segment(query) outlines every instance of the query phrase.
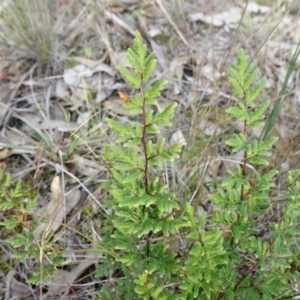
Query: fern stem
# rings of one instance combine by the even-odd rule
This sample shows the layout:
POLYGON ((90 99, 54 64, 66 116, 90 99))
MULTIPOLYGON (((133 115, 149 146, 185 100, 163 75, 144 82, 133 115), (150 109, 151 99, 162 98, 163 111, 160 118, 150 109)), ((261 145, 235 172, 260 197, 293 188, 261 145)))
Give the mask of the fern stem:
POLYGON ((144 184, 146 192, 147 194, 148 192, 149 187, 148 172, 148 157, 147 150, 146 131, 146 127, 147 129, 146 122, 146 107, 144 89, 144 83, 142 78, 143 76, 143 74, 141 74, 141 82, 140 91, 143 104, 142 110, 143 110, 142 114, 143 122, 143 128, 142 143, 144 151, 145 168, 144 169, 144 184))

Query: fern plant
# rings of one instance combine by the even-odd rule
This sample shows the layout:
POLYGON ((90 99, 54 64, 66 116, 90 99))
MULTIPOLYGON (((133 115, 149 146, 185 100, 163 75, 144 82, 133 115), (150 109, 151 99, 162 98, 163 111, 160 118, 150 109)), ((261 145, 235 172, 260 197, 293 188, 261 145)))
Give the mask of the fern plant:
MULTIPOLYGON (((115 260, 121 267, 123 275, 127 274, 126 281, 130 281, 135 293, 146 299, 166 299, 170 292, 163 290, 164 285, 160 282, 162 278, 170 278, 180 269, 174 254, 168 252, 168 245, 161 236, 166 237, 173 234, 183 226, 183 222, 176 214, 180 207, 173 194, 166 191, 167 186, 162 182, 162 166, 164 161, 171 161, 178 157, 181 148, 179 144, 167 146, 164 138, 159 138, 159 127, 173 125, 170 121, 174 114, 176 103, 172 103, 161 112, 154 113, 152 109, 146 110, 147 105, 157 106, 157 98, 160 94, 167 81, 161 80, 150 86, 146 86, 156 64, 155 53, 147 54, 147 46, 143 43, 141 35, 137 33, 133 43, 133 49, 128 49, 127 58, 133 70, 130 70, 122 66, 118 66, 119 72, 137 92, 131 99, 127 96, 122 94, 125 108, 130 111, 141 115, 141 121, 130 122, 123 124, 115 119, 107 118, 107 122, 112 129, 120 137, 116 140, 116 144, 106 145, 103 151, 103 159, 108 162, 109 170, 113 180, 101 188, 108 188, 112 198, 105 204, 113 210, 113 214, 110 218, 112 230, 108 233, 111 240, 110 247, 116 254, 115 260)), ((129 291, 127 285, 127 296, 134 291, 129 291)), ((123 287, 118 278, 118 287, 123 287)), ((111 271, 109 267, 100 266, 107 270, 111 271)), ((107 289, 101 296, 108 293, 107 289)), ((115 299, 112 294, 110 299, 115 299)))
MULTIPOLYGON (((24 183, 20 180, 14 183, 9 173, 5 173, 1 168, 0 170, 0 213, 1 211, 0 219, 0 223, 1 239, 15 248, 21 249, 19 247, 23 246, 26 240, 29 233, 23 232, 24 226, 27 220, 29 211, 33 211, 36 207, 37 202, 35 197, 31 190, 31 185, 24 183)), ((26 257, 28 257, 28 253, 26 253, 26 257)))
POLYGON ((36 206, 36 198, 32 194, 31 190, 30 185, 23 184, 21 180, 19 180, 15 183, 12 182, 11 176, 9 173, 5 173, 1 168, 0 170, 0 210, 2 213, 0 225, 4 227, 9 231, 15 228, 20 225, 25 221, 24 216, 26 219, 26 213, 31 210, 34 210, 36 206))
MULTIPOLYGON (((228 176, 222 183, 217 193, 209 195, 215 206, 212 221, 213 226, 224 232, 224 228, 228 233, 223 242, 223 250, 226 254, 222 257, 225 276, 218 274, 216 282, 221 283, 215 288, 209 287, 218 291, 213 298, 220 299, 274 299, 292 291, 289 279, 291 265, 287 262, 287 258, 292 260, 292 236, 299 235, 297 227, 297 219, 290 209, 299 212, 299 205, 295 200, 295 196, 290 195, 292 202, 287 203, 287 207, 284 211, 280 222, 272 216, 272 204, 269 198, 270 190, 274 185, 273 179, 278 171, 274 170, 263 173, 256 171, 258 165, 269 165, 265 157, 272 155, 270 151, 277 138, 272 137, 264 141, 260 140, 251 140, 248 133, 250 129, 264 126, 264 113, 268 107, 270 102, 266 101, 258 106, 257 101, 258 97, 265 85, 266 79, 261 80, 257 86, 253 87, 253 83, 258 74, 258 69, 254 69, 254 64, 248 65, 248 58, 242 48, 238 53, 238 62, 229 69, 231 74, 229 81, 233 90, 234 96, 238 98, 237 106, 229 107, 227 113, 238 120, 244 122, 244 129, 242 133, 234 134, 226 142, 234 152, 243 151, 243 163, 236 166, 236 171, 228 170, 228 176), (258 226, 264 219, 263 229, 258 226), (248 166, 252 166, 254 171, 248 170, 248 166)), ((291 173, 291 187, 295 184, 299 172, 291 173)), ((210 299, 210 293, 204 290, 206 296, 210 299)))
POLYGON ((265 172, 257 167, 268 165, 266 158, 271 155, 271 149, 276 140, 274 137, 264 141, 251 140, 249 131, 264 125, 264 114, 269 105, 269 101, 258 104, 258 97, 264 88, 265 78, 254 86, 258 73, 253 64, 248 65, 248 59, 243 50, 239 50, 237 63, 230 68, 230 81, 234 95, 238 100, 235 105, 226 110, 231 117, 244 122, 244 129, 242 133, 234 134, 226 140, 226 144, 231 147, 233 152, 243 152, 243 162, 234 170, 230 170, 216 192, 209 195, 214 207, 212 215, 203 214, 196 218, 193 206, 183 199, 178 202, 162 180, 162 166, 164 161, 170 161, 179 157, 180 145, 166 146, 165 139, 158 137, 160 127, 170 126, 176 104, 172 103, 161 112, 156 113, 146 106, 155 106, 166 81, 161 80, 148 87, 148 82, 156 62, 154 53, 147 54, 147 46, 143 43, 141 35, 137 32, 132 49, 128 49, 127 57, 132 69, 118 66, 119 72, 137 92, 131 98, 121 92, 120 96, 129 111, 141 114, 136 119, 125 124, 113 118, 105 119, 113 131, 118 137, 115 144, 105 145, 102 156, 108 167, 111 179, 100 188, 109 190, 109 196, 105 202, 106 207, 112 212, 103 223, 102 240, 100 244, 100 251, 103 255, 97 273, 99 277, 110 278, 114 287, 105 286, 97 293, 101 299, 277 299, 284 296, 290 297, 295 295, 299 278, 299 262, 295 238, 299 236, 298 216, 300 212, 299 180, 300 170, 290 172, 290 187, 286 206, 281 212, 281 218, 272 221, 272 204, 269 198, 271 189, 274 185, 275 170, 265 172), (182 253, 173 253, 169 247, 170 241, 175 238, 180 239, 182 253), (263 230, 258 226, 265 219, 263 230))
MULTIPOLYGON (((52 231, 47 235, 42 244, 36 241, 34 237, 34 233, 38 225, 49 222, 49 220, 38 219, 34 214, 37 204, 36 190, 33 190, 31 182, 23 182, 19 180, 16 182, 12 182, 11 175, 0 169, 0 223, 1 239, 6 243, 10 245, 14 250, 11 254, 15 261, 21 262, 30 258, 36 261, 42 262, 41 253, 51 256, 52 264, 40 265, 40 268, 33 270, 30 277, 27 282, 35 284, 42 283, 45 279, 54 275, 56 271, 56 267, 62 265, 62 254, 53 255, 52 239, 54 232, 52 231)), ((0 269, 4 269, 8 270, 11 266, 6 266, 4 261, 2 266, 0 264, 0 269)))

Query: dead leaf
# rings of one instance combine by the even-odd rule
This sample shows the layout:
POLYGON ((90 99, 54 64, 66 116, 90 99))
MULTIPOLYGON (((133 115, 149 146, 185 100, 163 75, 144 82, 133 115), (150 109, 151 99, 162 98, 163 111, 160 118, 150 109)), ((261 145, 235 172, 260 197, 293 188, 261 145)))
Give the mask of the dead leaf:
POLYGON ((62 190, 60 184, 59 176, 55 176, 52 181, 51 186, 51 197, 50 202, 43 207, 36 211, 37 216, 49 218, 49 223, 45 224, 40 224, 36 229, 34 233, 35 239, 39 239, 42 233, 45 233, 45 230, 52 230, 56 231, 62 224, 63 220, 66 216, 73 208, 77 204, 80 199, 81 195, 78 189, 74 190, 66 195, 63 195, 62 190))
POLYGON ((152 39, 150 39, 150 43, 152 48, 156 53, 159 65, 161 66, 162 70, 167 70, 169 65, 169 62, 164 49, 163 46, 157 43, 152 39))
POLYGON ((5 169, 6 171, 7 165, 4 161, 0 161, 0 169, 4 171, 5 169))
POLYGON ((96 256, 93 255, 92 257, 87 257, 84 261, 79 264, 73 269, 70 271, 61 270, 57 270, 57 273, 55 278, 49 281, 45 282, 46 283, 48 287, 48 291, 45 297, 50 296, 51 296, 63 293, 67 290, 69 289, 84 271, 96 262, 96 256))
POLYGON ((211 136, 215 134, 219 134, 223 132, 222 131, 219 126, 219 124, 210 122, 209 121, 201 120, 199 126, 200 130, 207 136, 211 136))
POLYGON ((21 114, 15 115, 15 117, 21 120, 31 128, 33 128, 37 131, 53 129, 56 129, 61 132, 70 132, 76 130, 78 126, 76 122, 67 122, 60 120, 45 120, 42 115, 27 113, 23 113, 25 114, 21 114))
POLYGON ((78 127, 83 135, 87 135, 88 134, 89 126, 88 122, 92 116, 92 111, 90 110, 80 114, 78 117, 77 121, 78 127))
POLYGON ((1 125, 6 114, 9 108, 9 102, 12 94, 13 94, 14 91, 15 90, 9 87, 1 87, 0 90, 0 125, 1 125))
POLYGON ((242 14, 240 9, 237 7, 233 7, 226 11, 211 15, 200 12, 201 13, 194 13, 189 15, 189 18, 191 22, 201 21, 202 22, 211 25, 215 27, 221 27, 225 25, 227 25, 231 28, 235 28, 238 24, 240 20, 242 14))
POLYGON ((94 60, 82 57, 72 57, 72 60, 74 60, 87 67, 94 73, 97 72, 104 72, 113 77, 115 76, 115 71, 108 65, 102 62, 103 60, 104 59, 98 60, 94 60))
POLYGON ((3 159, 13 154, 33 153, 37 153, 36 152, 39 146, 39 144, 29 137, 22 131, 17 129, 18 128, 9 128, 5 137, 1 139, 0 144, 2 158, 3 159), (3 149, 6 149, 7 147, 8 151, 3 149))
POLYGON ((69 98, 70 94, 70 92, 67 86, 63 80, 58 80, 56 83, 56 87, 55 92, 56 96, 61 99, 65 99, 69 98))
POLYGON ((219 155, 219 157, 217 157, 209 162, 209 166, 208 169, 210 174, 213 178, 217 178, 218 173, 221 165, 222 165, 222 159, 219 155))
POLYGON ((299 0, 296 0, 292 1, 292 2, 289 8, 291 14, 295 14, 299 13, 300 9, 300 4, 299 0))
POLYGON ((1 149, 0 152, 0 159, 3 159, 9 156, 9 153, 11 151, 7 148, 3 148, 5 149, 1 149))
POLYGON ((108 98, 111 94, 112 92, 111 90, 104 87, 105 88, 101 88, 100 91, 97 92, 97 97, 96 95, 95 103, 97 103, 97 104, 102 102, 108 98))
POLYGON ((93 75, 91 74, 93 74, 89 68, 83 65, 78 65, 73 68, 67 69, 64 70, 63 78, 65 83, 69 86, 75 87, 79 85, 81 83, 82 77, 88 77, 93 75))
POLYGON ((72 107, 69 109, 72 111, 76 111, 78 108, 79 107, 83 106, 85 102, 86 94, 85 90, 80 87, 70 87, 71 91, 70 102, 72 103, 72 107))
POLYGON ((124 101, 126 103, 127 102, 131 102, 131 100, 129 96, 123 92, 122 91, 118 91, 119 96, 123 103, 124 101))
POLYGON ((174 58, 170 63, 168 76, 172 79, 170 82, 173 83, 173 91, 174 95, 178 95, 182 90, 182 86, 183 84, 182 79, 184 72, 184 65, 188 63, 192 57, 192 55, 185 55, 183 56, 179 56, 174 58))
POLYGON ((0 81, 3 80, 4 80, 8 77, 9 73, 9 70, 7 66, 5 69, 4 67, 1 71, 0 69, 0 81))
POLYGON ((70 161, 75 164, 75 167, 76 171, 83 175, 90 177, 93 177, 99 173, 103 171, 108 171, 104 167, 92 161, 77 155, 74 155, 74 160, 70 161))
POLYGON ((181 130, 178 130, 172 134, 171 138, 171 142, 175 144, 176 143, 182 145, 187 145, 186 139, 185 138, 181 130))
POLYGON ((278 139, 275 143, 275 145, 276 149, 280 150, 286 148, 287 146, 287 139, 288 141, 291 136, 292 131, 282 124, 276 124, 271 132, 272 136, 276 136, 278 139))
POLYGON ((259 14, 266 14, 270 12, 271 10, 271 8, 267 6, 258 4, 259 3, 252 2, 248 2, 248 4, 246 10, 247 12, 259 14))
POLYGON ((26 298, 32 295, 32 293, 29 287, 15 279, 14 275, 16 274, 16 271, 12 270, 6 275, 6 292, 4 300, 19 299, 26 298))

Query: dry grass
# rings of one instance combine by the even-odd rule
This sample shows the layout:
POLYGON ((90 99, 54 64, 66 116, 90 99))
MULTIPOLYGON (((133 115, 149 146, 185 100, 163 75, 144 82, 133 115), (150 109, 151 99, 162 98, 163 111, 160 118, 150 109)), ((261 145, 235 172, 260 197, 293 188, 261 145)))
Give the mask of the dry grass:
MULTIPOLYGON (((1 43, 0 86, 0 167, 11 173, 15 179, 21 179, 39 194, 39 207, 45 207, 53 194, 50 189, 52 180, 56 173, 60 174, 63 197, 74 189, 80 193, 80 198, 63 221, 53 240, 53 248, 58 247, 59 242, 67 247, 68 253, 65 257, 66 270, 73 270, 84 259, 90 259, 82 275, 72 279, 66 272, 62 276, 68 283, 62 292, 66 292, 71 285, 70 299, 96 299, 95 292, 105 283, 94 279, 95 265, 99 259, 94 250, 101 233, 101 214, 106 213, 101 204, 106 195, 97 193, 97 186, 107 178, 106 170, 100 159, 102 145, 113 141, 103 120, 106 115, 119 117, 125 121, 133 117, 123 110, 117 95, 117 90, 130 91, 125 83, 120 81, 114 65, 124 63, 123 53, 131 43, 134 32, 137 28, 154 51, 158 54, 157 78, 163 77, 169 79, 169 86, 160 102, 163 107, 171 101, 178 101, 178 111, 172 129, 163 133, 168 140, 176 132, 181 132, 187 144, 180 160, 171 165, 166 165, 166 175, 165 179, 181 200, 192 202, 197 211, 210 206, 206 194, 213 191, 225 174, 226 169, 236 164, 240 159, 238 155, 233 156, 223 144, 224 136, 240 130, 240 125, 229 121, 224 112, 232 99, 226 77, 228 67, 234 59, 238 48, 244 47, 269 82, 264 97, 271 99, 274 106, 284 82, 291 54, 300 37, 299 12, 294 9, 292 14, 286 13, 287 1, 259 1, 265 5, 269 5, 269 11, 248 12, 241 8, 241 14, 235 18, 234 1, 214 1, 215 5, 200 0, 196 1, 114 1, 114 5, 107 1, 73 1, 18 0, 8 2, 0 17, 0 39, 1 43), (220 25, 215 24, 221 18, 219 12, 229 12, 220 25), (214 16, 211 20, 204 19, 200 14, 214 16)), ((270 164, 280 170, 275 201, 284 197, 279 193, 288 169, 299 167, 299 150, 298 143, 300 91, 296 83, 299 79, 299 62, 297 62, 289 78, 290 82, 282 96, 283 101, 276 122, 274 134, 280 136, 270 164)), ((11 267, 20 271, 20 266, 12 257, 13 249, 8 248, 4 241, 0 241, 0 276, 4 276, 11 267)), ((54 299, 55 292, 60 293, 57 289, 57 282, 44 284, 48 287, 48 299, 54 299)), ((31 261, 26 263, 22 273, 23 279, 30 275, 31 261)), ((261 134, 253 130, 252 134, 256 139, 261 134)), ((46 251, 40 262, 47 261, 46 251)))
POLYGON ((1 19, 2 23, 1 37, 1 42, 2 46, 9 46, 10 51, 18 49, 44 66, 47 66, 52 60, 56 52, 57 32, 59 24, 59 17, 57 5, 58 1, 50 1, 38 0, 34 1, 26 0, 18 0, 14 1, 8 1, 7 7, 3 10, 3 14, 1 19))

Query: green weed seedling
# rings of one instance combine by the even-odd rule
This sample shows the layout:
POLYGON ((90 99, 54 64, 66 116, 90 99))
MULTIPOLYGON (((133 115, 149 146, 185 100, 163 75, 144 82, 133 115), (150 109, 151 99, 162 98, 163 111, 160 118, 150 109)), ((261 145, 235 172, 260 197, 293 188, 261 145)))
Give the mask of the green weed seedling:
POLYGON ((110 278, 109 284, 103 286, 98 294, 101 299, 276 299, 295 296, 299 279, 297 246, 296 239, 299 235, 298 217, 300 212, 299 199, 299 170, 290 172, 290 185, 287 202, 278 221, 263 223, 268 234, 261 234, 257 221, 272 215, 270 193, 277 170, 272 170, 261 174, 257 170, 259 165, 268 165, 266 158, 271 155, 271 149, 277 138, 272 137, 264 141, 250 139, 250 130, 264 125, 265 114, 270 102, 258 103, 258 97, 264 88, 265 78, 254 88, 252 83, 257 79, 258 71, 253 64, 248 65, 248 59, 243 50, 239 50, 237 63, 230 68, 230 81, 234 95, 238 100, 235 105, 226 109, 229 116, 244 123, 243 133, 233 134, 225 143, 232 148, 232 152, 244 152, 242 164, 236 166, 236 171, 230 170, 216 192, 209 195, 214 207, 212 215, 203 214, 199 217, 195 217, 194 209, 186 199, 177 200, 162 181, 162 166, 165 161, 171 161, 179 157, 180 145, 167 146, 164 138, 158 136, 161 127, 170 126, 176 104, 172 103, 161 112, 155 112, 147 107, 157 105, 157 99, 166 83, 165 79, 148 86, 156 62, 155 53, 149 54, 140 34, 136 33, 132 49, 128 49, 127 56, 131 69, 118 65, 118 70, 136 92, 131 98, 121 93, 125 108, 141 117, 124 124, 113 118, 106 118, 107 122, 117 137, 115 144, 105 145, 102 156, 109 169, 111 179, 100 188, 109 190, 109 196, 104 205, 113 212, 103 222, 102 240, 99 244, 103 257, 96 275, 102 278, 110 278), (182 251, 177 253, 172 252, 169 246, 173 239, 180 240, 182 251), (246 172, 250 164, 255 172, 246 172))

